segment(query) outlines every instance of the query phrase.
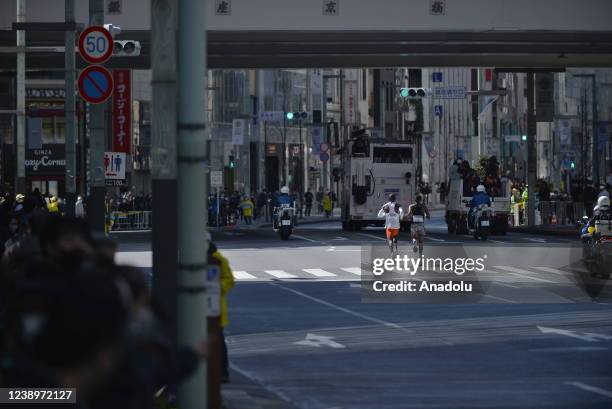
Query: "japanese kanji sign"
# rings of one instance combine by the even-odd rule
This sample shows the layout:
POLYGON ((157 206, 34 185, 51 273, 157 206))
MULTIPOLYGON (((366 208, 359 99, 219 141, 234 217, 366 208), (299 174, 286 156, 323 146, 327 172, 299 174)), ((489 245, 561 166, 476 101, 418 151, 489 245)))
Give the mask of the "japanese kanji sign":
POLYGON ((337 0, 323 0, 322 5, 323 3, 323 15, 334 16, 340 15, 339 14, 339 1, 337 0))
POLYGON ((127 69, 115 69, 113 72, 113 137, 113 151, 131 154, 131 131, 132 127, 131 114, 132 101, 131 84, 131 71, 127 69))

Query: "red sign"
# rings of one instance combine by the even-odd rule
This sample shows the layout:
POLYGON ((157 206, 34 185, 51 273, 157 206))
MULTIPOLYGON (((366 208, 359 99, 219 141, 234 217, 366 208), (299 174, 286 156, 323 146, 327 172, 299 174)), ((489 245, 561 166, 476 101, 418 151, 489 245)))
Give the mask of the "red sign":
POLYGON ((110 97, 113 87, 113 80, 111 75, 106 68, 99 66, 89 66, 80 73, 78 80, 78 89, 80 94, 85 101, 92 104, 98 104, 103 102, 110 97))
POLYGON ((131 154, 132 108, 131 77, 131 71, 128 69, 115 69, 113 72, 113 106, 112 110, 113 114, 113 142, 112 146, 114 152, 123 152, 127 154, 131 154))
POLYGON ((111 34, 103 26, 90 26, 80 34, 78 43, 80 56, 88 62, 94 64, 99 64, 104 62, 112 56, 113 50, 113 40, 111 34))

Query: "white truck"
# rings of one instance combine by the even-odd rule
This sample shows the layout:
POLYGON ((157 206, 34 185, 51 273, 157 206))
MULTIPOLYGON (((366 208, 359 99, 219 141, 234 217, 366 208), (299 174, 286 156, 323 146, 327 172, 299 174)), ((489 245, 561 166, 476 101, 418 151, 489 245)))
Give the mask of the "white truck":
MULTIPOLYGON (((348 141, 343 150, 343 183, 341 217, 343 230, 358 230, 366 226, 382 226, 385 220, 377 217, 379 209, 388 201, 388 197, 391 193, 395 194, 397 202, 407 210, 408 205, 414 202, 416 188, 415 155, 414 144, 399 140, 377 139, 370 139, 363 137, 348 141)), ((401 221, 402 229, 407 229, 410 224, 406 221, 401 221)))
MULTIPOLYGON (((455 170, 451 170, 450 178, 446 200, 445 220, 449 234, 468 234, 468 216, 472 194, 471 189, 468 188, 464 189, 464 181, 455 170)), ((502 180, 501 184, 500 195, 491 197, 492 206, 494 210, 494 216, 491 228, 491 233, 505 235, 508 227, 508 218, 510 210, 510 189, 507 181, 502 180)))

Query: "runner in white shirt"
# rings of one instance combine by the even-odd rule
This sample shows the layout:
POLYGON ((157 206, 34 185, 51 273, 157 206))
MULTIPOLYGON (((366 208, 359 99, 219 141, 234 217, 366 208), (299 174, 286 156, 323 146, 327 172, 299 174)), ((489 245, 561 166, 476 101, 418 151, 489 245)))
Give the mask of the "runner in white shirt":
POLYGON ((393 254, 397 252, 397 238, 398 238, 401 225, 401 220, 403 217, 403 208, 396 202, 396 198, 394 194, 389 194, 389 202, 384 205, 379 211, 378 216, 380 218, 385 217, 385 223, 386 235, 391 253, 393 254))

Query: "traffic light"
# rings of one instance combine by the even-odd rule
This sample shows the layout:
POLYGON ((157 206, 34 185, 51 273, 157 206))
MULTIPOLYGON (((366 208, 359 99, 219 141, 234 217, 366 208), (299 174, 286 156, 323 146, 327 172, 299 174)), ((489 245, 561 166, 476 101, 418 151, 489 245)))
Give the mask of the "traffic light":
POLYGON ((110 33, 112 38, 121 33, 121 28, 112 24, 104 24, 104 28, 110 33))
POLYGON ((295 111, 293 112, 286 112, 286 118, 289 120, 304 120, 308 118, 308 113, 306 112, 295 111))
POLYGON ((236 164, 235 159, 233 155, 229 155, 229 160, 228 164, 229 168, 235 168, 236 166, 236 164))
POLYGON ((139 41, 129 40, 115 40, 113 48, 113 56, 125 57, 128 56, 139 56, 141 49, 141 45, 139 41))
POLYGON ((527 141, 528 138, 527 135, 522 135, 521 138, 522 141, 527 141))
POLYGON ((575 169, 575 162, 572 160, 570 163, 570 167, 571 169, 575 169))
POLYGON ((404 98, 417 99, 424 98, 426 97, 428 93, 426 89, 424 88, 423 88, 404 87, 400 89, 400 97, 404 98))

